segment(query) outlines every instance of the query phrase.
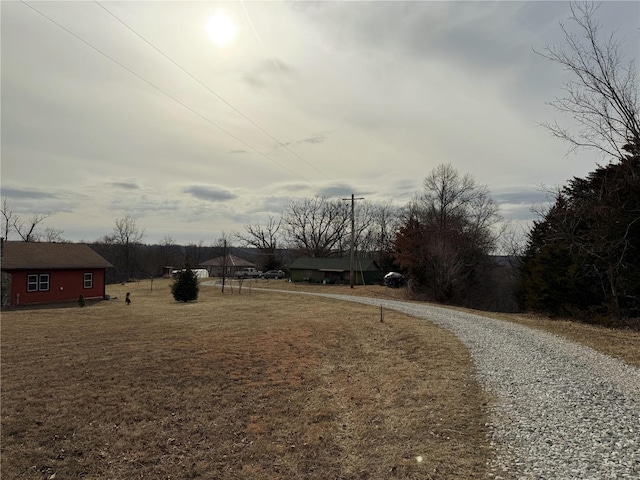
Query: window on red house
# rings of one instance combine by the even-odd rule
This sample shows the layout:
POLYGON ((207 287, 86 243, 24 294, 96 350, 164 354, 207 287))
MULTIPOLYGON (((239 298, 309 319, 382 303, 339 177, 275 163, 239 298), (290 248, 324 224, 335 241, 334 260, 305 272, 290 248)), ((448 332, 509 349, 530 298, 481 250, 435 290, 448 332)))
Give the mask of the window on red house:
POLYGON ((93 286, 93 274, 91 273, 84 273, 84 288, 92 288, 93 286))
POLYGON ((32 274, 27 276, 27 292, 48 291, 50 287, 50 279, 49 274, 32 274))
POLYGON ((27 292, 33 292, 38 290, 38 275, 28 275, 27 278, 27 292))
POLYGON ((39 290, 42 291, 48 291, 49 289, 49 274, 40 274, 39 277, 39 290))

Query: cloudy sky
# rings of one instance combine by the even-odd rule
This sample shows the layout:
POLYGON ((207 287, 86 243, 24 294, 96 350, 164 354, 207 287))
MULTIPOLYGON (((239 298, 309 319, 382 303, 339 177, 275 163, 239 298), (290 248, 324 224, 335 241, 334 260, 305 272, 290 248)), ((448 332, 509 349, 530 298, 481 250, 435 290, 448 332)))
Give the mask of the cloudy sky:
MULTIPOLYGON (((14 212, 26 218, 36 213, 50 214, 45 226, 64 230, 64 239, 90 242, 111 232, 116 219, 130 214, 146 232, 145 241, 152 244, 169 235, 180 243, 197 242, 212 243, 224 232, 242 231, 245 223, 264 223, 269 216, 278 216, 291 199, 323 194, 337 199, 351 195, 403 205, 418 191, 425 176, 440 163, 449 163, 488 187, 506 219, 526 220, 534 217, 529 208, 546 201, 541 186, 552 187, 589 172, 602 160, 593 151, 566 156, 567 147, 538 124, 557 119, 568 123, 547 104, 561 94, 566 73, 533 52, 564 41, 558 24, 570 15, 567 2, 83 2, 1 2, 1 188, 14 212)), ((598 16, 606 34, 614 28, 625 41, 624 52, 637 60, 640 41, 640 2, 604 2, 598 16)))

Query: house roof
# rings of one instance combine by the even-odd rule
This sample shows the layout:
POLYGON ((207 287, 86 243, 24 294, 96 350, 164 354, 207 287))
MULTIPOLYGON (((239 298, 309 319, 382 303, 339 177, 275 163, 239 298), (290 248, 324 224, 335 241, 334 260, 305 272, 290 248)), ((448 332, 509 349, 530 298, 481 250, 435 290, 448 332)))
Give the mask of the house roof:
POLYGON ((114 266, 85 244, 36 242, 23 242, 7 241, 2 244, 2 260, 1 269, 6 270, 56 269, 99 268, 109 268, 114 266))
MULTIPOLYGON (((303 257, 296 259, 290 266, 290 270, 298 269, 311 270, 328 271, 341 272, 350 270, 350 258, 346 257, 328 258, 303 257)), ((380 269, 374 260, 370 259, 355 259, 355 269, 359 271, 378 271, 380 269)))
POLYGON ((230 267, 254 267, 255 265, 248 261, 230 254, 227 255, 226 265, 224 261, 226 257, 222 256, 208 260, 199 264, 201 266, 216 267, 221 267, 224 265, 230 267))

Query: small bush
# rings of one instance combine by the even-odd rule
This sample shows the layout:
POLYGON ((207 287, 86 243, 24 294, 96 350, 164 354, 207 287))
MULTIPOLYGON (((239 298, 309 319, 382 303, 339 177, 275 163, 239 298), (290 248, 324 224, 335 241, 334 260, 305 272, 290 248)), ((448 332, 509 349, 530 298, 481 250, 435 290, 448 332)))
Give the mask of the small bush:
POLYGON ((175 300, 178 301, 187 302, 195 300, 198 298, 199 288, 197 276, 195 274, 191 269, 188 268, 182 272, 178 273, 175 281, 171 286, 171 291, 175 300))

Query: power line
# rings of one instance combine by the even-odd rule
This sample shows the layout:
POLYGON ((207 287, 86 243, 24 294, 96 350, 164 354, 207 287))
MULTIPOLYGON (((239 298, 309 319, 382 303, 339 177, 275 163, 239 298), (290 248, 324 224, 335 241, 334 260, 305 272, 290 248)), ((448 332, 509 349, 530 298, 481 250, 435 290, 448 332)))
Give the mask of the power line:
POLYGON ((65 27, 23 0, 19 0, 25 5, 78 40, 110 60, 114 63, 166 96, 186 109, 229 136, 243 145, 252 150, 264 158, 272 162, 281 168, 288 171, 293 175, 303 180, 307 180, 289 168, 279 163, 272 158, 264 154, 249 144, 198 112, 170 94, 124 65, 103 51, 93 45, 65 27))
MULTIPOLYGON (((308 162, 295 152, 288 148, 288 146, 270 133, 225 99, 183 67, 167 55, 119 17, 108 9, 97 0, 94 0, 94 2, 139 38, 191 78, 241 116, 259 130, 276 142, 283 148, 296 157, 308 166, 331 181, 330 177, 308 162)), ((255 31, 251 23, 251 28, 255 31)))

